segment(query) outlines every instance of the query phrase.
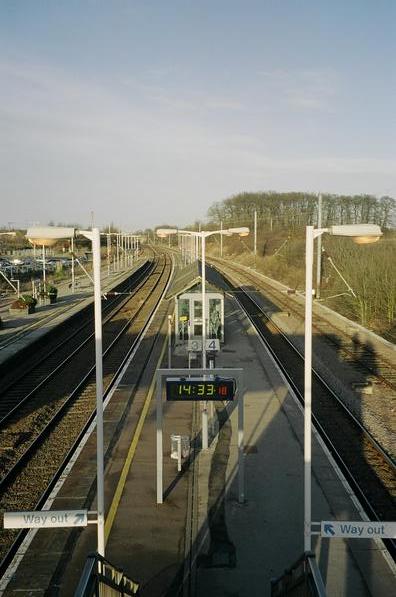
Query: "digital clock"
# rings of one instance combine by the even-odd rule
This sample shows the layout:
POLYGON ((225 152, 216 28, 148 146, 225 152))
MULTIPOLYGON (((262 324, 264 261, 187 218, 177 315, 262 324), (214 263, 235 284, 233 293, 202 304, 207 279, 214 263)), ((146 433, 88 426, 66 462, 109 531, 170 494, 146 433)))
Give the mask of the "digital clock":
POLYGON ((217 377, 211 380, 200 378, 168 378, 166 381, 166 399, 169 401, 229 401, 234 399, 236 387, 235 379, 217 377))

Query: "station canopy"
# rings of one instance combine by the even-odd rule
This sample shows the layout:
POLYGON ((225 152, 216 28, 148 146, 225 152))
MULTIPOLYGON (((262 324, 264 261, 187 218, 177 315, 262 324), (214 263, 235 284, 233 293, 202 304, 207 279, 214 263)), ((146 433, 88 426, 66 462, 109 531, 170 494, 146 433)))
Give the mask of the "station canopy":
MULTIPOLYGON (((167 294, 166 298, 169 299, 175 298, 184 293, 190 292, 201 292, 201 262, 196 261, 180 269, 176 272, 167 294)), ((223 291, 225 290, 225 286, 221 284, 220 279, 215 280, 211 267, 206 263, 205 273, 206 281, 206 293, 223 291)))

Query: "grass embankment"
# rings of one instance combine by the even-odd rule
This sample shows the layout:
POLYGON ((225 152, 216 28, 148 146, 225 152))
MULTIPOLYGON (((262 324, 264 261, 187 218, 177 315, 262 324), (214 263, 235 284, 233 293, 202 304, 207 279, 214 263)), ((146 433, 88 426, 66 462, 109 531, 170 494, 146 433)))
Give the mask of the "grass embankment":
MULTIPOLYGON (((321 300, 329 307, 383 336, 392 342, 396 341, 396 325, 395 321, 396 305, 396 233, 387 233, 378 243, 370 245, 355 245, 351 240, 326 236, 322 236, 322 267, 321 300), (349 290, 347 283, 355 295, 349 290)), ((258 229, 257 254, 255 259, 253 252, 253 235, 247 238, 240 239, 233 237, 223 238, 223 256, 250 267, 255 267, 260 272, 285 284, 291 288, 303 291, 305 284, 305 238, 303 230, 290 234, 286 231, 271 232, 258 229)), ((219 256, 219 238, 213 237, 207 245, 208 255, 219 256)), ((316 262, 313 277, 316 286, 316 262)))

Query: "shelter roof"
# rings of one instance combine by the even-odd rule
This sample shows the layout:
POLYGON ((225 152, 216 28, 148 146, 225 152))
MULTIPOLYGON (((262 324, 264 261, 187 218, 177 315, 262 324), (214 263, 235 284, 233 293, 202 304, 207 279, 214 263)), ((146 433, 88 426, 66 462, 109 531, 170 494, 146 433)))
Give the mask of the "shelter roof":
MULTIPOLYGON (((177 271, 172 281, 166 297, 168 299, 174 298, 196 287, 198 292, 201 291, 201 261, 195 261, 195 262, 179 269, 177 271)), ((208 292, 218 292, 223 290, 212 282, 206 279, 206 287, 208 292)))

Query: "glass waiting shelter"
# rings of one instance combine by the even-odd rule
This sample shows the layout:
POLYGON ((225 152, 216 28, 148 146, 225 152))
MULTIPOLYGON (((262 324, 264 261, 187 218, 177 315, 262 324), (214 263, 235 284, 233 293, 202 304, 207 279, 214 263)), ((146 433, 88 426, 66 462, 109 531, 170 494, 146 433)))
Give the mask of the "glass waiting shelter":
MULTIPOLYGON (((167 297, 175 300, 175 322, 176 344, 183 344, 194 338, 202 337, 202 293, 200 264, 196 262, 178 271, 176 275, 167 297)), ((206 266, 206 289, 205 293, 206 301, 206 338, 216 338, 224 343, 224 294, 210 278, 211 267, 206 266)))

